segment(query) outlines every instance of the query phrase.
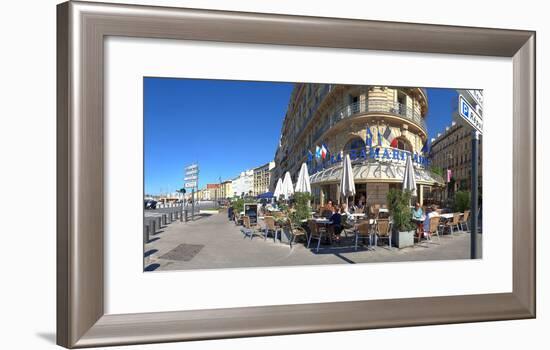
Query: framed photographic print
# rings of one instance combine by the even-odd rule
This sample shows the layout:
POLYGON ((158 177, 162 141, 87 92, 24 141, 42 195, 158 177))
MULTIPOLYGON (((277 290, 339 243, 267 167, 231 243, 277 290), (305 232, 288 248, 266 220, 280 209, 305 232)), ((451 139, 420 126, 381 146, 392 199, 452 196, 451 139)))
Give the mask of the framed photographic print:
POLYGON ((78 2, 58 5, 58 344, 67 347, 83 347, 499 320, 535 317, 535 33, 529 31, 463 27, 78 2))

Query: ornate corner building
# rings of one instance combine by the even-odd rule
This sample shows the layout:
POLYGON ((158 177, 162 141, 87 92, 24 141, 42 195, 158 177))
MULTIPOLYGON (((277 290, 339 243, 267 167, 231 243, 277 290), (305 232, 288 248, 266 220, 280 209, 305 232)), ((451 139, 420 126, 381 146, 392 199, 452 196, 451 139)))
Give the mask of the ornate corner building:
POLYGON ((301 164, 307 162, 315 203, 323 205, 328 199, 338 201, 342 159, 346 154, 350 154, 357 193, 356 198, 362 198, 368 204, 386 204, 386 195, 390 188, 401 188, 406 156, 413 158, 420 202, 431 197, 432 190, 441 188, 444 184, 442 176, 432 173, 428 168, 428 157, 424 149, 428 137, 425 119, 428 108, 427 94, 425 89, 376 86, 317 84, 296 84, 292 93, 282 127, 279 144, 275 156, 275 164, 270 188, 273 189, 275 182, 289 171, 294 181, 297 177, 301 164))

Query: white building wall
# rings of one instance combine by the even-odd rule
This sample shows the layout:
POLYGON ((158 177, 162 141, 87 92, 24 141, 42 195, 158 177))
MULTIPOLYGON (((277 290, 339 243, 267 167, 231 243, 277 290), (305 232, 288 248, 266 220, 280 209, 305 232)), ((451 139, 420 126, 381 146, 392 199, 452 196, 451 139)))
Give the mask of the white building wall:
POLYGON ((253 175, 254 173, 252 169, 241 172, 240 176, 232 180, 232 186, 234 194, 238 196, 242 194, 247 194, 253 190, 253 175))

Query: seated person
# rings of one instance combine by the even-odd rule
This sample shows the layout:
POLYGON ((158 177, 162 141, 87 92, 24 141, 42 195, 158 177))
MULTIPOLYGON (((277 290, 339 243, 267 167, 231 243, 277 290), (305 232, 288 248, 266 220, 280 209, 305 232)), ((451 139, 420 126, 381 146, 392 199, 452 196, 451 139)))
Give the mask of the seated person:
POLYGON ((436 209, 434 205, 431 206, 426 209, 426 217, 424 221, 423 228, 425 237, 429 237, 431 233, 430 230, 430 219, 435 216, 438 216, 439 214, 436 209))
POLYGON ((341 233, 343 228, 342 227, 342 215, 340 214, 340 210, 337 206, 335 207, 334 208, 334 212, 330 218, 331 222, 332 220, 331 229, 336 241, 339 242, 341 233))
POLYGON ((330 219, 330 218, 334 212, 334 208, 333 204, 331 200, 330 199, 321 211, 321 216, 326 217, 324 218, 330 219))
POLYGON ((348 209, 348 207, 346 204, 342 204, 341 209, 341 214, 344 218, 343 225, 344 226, 350 227, 354 225, 355 218, 350 212, 348 209))
POLYGON ((416 202, 415 205, 414 209, 412 211, 412 218, 413 222, 417 225, 417 232, 419 241, 421 240, 423 233, 423 222, 425 218, 424 215, 422 208, 420 205, 420 203, 416 202))

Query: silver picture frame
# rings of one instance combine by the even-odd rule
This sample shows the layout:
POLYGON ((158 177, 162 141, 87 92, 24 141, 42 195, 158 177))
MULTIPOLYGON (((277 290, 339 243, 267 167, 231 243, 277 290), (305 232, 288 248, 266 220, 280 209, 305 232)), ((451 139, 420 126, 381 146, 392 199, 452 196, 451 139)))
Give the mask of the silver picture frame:
POLYGON ((531 318, 535 318, 535 169, 535 32, 531 31, 297 16, 97 3, 70 1, 57 6, 57 343, 68 348, 320 332, 531 318), (505 293, 323 303, 131 314, 105 314, 104 303, 104 102, 104 39, 108 36, 118 36, 148 38, 381 50, 508 57, 513 60, 513 265, 513 292, 505 293))

